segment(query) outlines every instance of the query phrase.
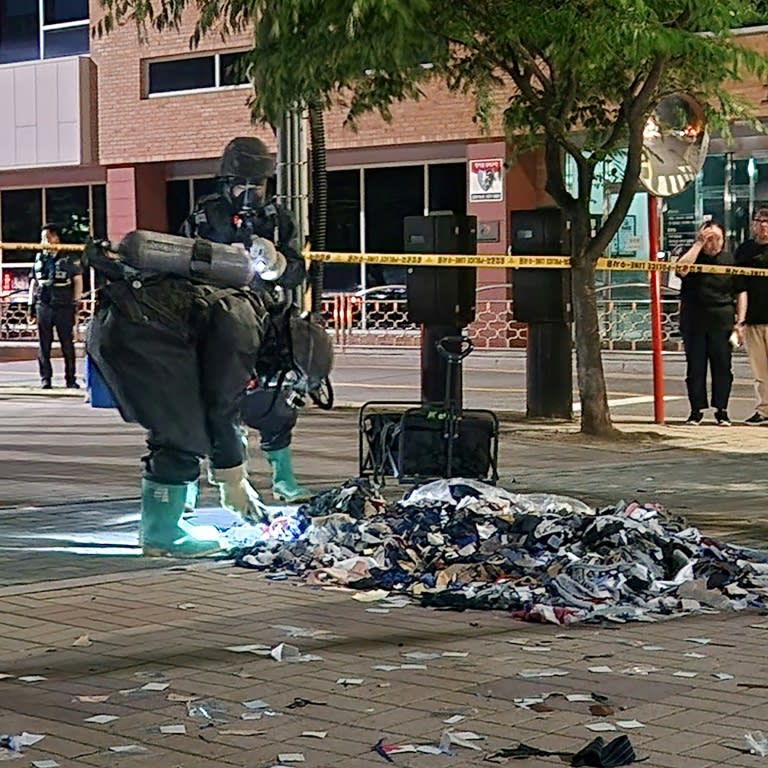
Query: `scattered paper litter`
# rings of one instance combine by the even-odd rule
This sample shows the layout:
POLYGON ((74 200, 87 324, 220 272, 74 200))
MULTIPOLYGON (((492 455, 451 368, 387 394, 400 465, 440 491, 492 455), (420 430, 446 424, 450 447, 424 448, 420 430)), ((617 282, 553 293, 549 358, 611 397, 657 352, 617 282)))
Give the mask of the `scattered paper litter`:
POLYGON ((244 729, 233 729, 222 729, 218 731, 218 735, 249 737, 265 735, 266 731, 262 730, 244 729))
POLYGON ((336 684, 347 686, 352 686, 361 685, 365 682, 363 678, 340 678, 336 680, 336 684))
POLYGON ((352 599, 364 603, 381 601, 389 596, 389 592, 381 589, 368 590, 370 591, 356 592, 352 597, 352 599))
POLYGON ((390 614, 390 608, 384 608, 370 607, 365 609, 367 612, 377 614, 390 614))
POLYGON ((444 720, 443 719, 443 723, 451 725, 455 724, 464 720, 466 716, 458 714, 456 714, 444 720))
POLYGON ((341 636, 334 634, 327 630, 311 628, 307 628, 298 626, 277 624, 278 625, 270 625, 271 628, 285 632, 289 637, 293 638, 297 637, 315 639, 321 638, 328 639, 336 639, 341 636))
POLYGON ((37 760, 31 762, 32 768, 60 768, 60 764, 54 760, 37 760))
POLYGON ((594 697, 590 694, 584 694, 579 693, 575 694, 566 694, 567 701, 572 702, 595 702, 594 697))
POLYGON ((657 672, 660 670, 656 667, 651 665, 636 665, 629 667, 622 670, 622 674, 633 675, 647 675, 653 672, 657 672))
POLYGON ((193 603, 181 603, 177 605, 177 608, 181 610, 189 610, 197 608, 197 605, 193 603))
POLYGON ((328 732, 326 731, 304 731, 300 734, 302 737, 323 739, 327 738, 328 732))
POLYGON ((9 678, 13 678, 16 676, 6 673, 0 673, 0 680, 9 679, 9 678))
POLYGON ((688 652, 684 654, 685 657, 690 658, 698 659, 702 659, 707 657, 706 654, 702 654, 697 652, 688 652))
POLYGON ((673 676, 677 677, 686 678, 693 678, 697 676, 698 672, 686 671, 681 670, 675 672, 673 676))
POLYGON ((18 757, 22 747, 32 746, 45 738, 45 735, 31 733, 24 731, 20 734, 11 736, 3 736, 3 741, 7 749, 14 753, 13 757, 18 757))
POLYGON ((727 680, 734 679, 734 676, 728 673, 719 672, 717 673, 713 673, 713 676, 719 680, 727 680))
POLYGON ((261 644, 250 644, 246 645, 230 646, 224 649, 228 651, 238 653, 258 653, 260 654, 264 652, 269 653, 271 650, 269 646, 261 644))
POLYGON ((385 672, 389 672, 401 669, 401 665, 378 664, 373 666, 372 665, 372 670, 385 672))
POLYGON ((483 740, 487 737, 469 731, 465 732, 455 732, 449 730, 445 732, 444 736, 447 736, 450 745, 455 745, 470 749, 477 751, 482 751, 482 747, 472 742, 479 740, 483 740))
POLYGON ((664 651, 666 647, 658 645, 644 645, 640 648, 645 651, 654 652, 664 651))
POLYGON ((410 652, 406 652, 402 654, 405 658, 416 660, 433 660, 439 658, 443 654, 431 652, 412 651, 410 652))
POLYGON ((644 728, 645 724, 642 723, 635 719, 631 720, 624 720, 616 721, 616 725, 621 728, 628 729, 635 729, 644 728))
POLYGON ((709 638, 689 637, 691 638, 686 638, 687 642, 704 645, 711 643, 711 639, 709 638))
POLYGON ((242 701, 242 705, 248 709, 253 710, 268 709, 269 705, 266 701, 259 699, 255 700, 251 700, 243 702, 242 701))
POLYGON ((751 754, 755 754, 764 757, 768 756, 768 740, 761 731, 752 732, 746 733, 744 737, 751 754))
POLYGON ((282 753, 277 756, 280 763, 289 763, 304 762, 305 758, 303 753, 282 753))
POLYGON ((444 651, 442 654, 443 657, 452 658, 465 658, 469 656, 469 652, 451 651, 444 651))
POLYGON ((194 695, 171 692, 166 697, 168 701, 175 702, 182 702, 184 703, 194 701, 200 697, 194 695))
POLYGON ((183 724, 174 724, 168 725, 160 726, 160 731, 162 734, 166 734, 187 735, 186 726, 183 724))
POLYGON ((589 667, 588 670, 591 673, 612 673, 613 671, 611 667, 603 665, 599 666, 589 667))
POLYGON ((285 643, 281 643, 270 650, 270 655, 274 660, 279 661, 288 660, 286 659, 298 657, 300 654, 298 647, 285 643))
POLYGON ((95 715, 85 719, 84 722, 88 722, 100 724, 106 724, 114 721, 120 718, 117 716, 105 714, 101 714, 99 715, 95 715))
POLYGON ((617 731, 616 725, 612 723, 606 722, 598 722, 587 724, 585 727, 590 730, 596 732, 617 731))
POLYGON ((74 697, 73 701, 77 701, 83 703, 101 703, 105 702, 109 699, 110 695, 108 693, 103 695, 78 695, 74 697))
POLYGON ((553 648, 550 646, 538 646, 524 645, 520 647, 523 651, 532 652, 550 652, 553 648))
POLYGON ((150 682, 141 687, 141 690, 152 691, 163 691, 170 687, 170 683, 164 682, 150 682))
POLYGON ((142 754, 147 752, 148 750, 146 746, 135 744, 130 744, 126 745, 116 745, 108 747, 110 751, 120 754, 142 754))
POLYGON ((550 668, 546 669, 537 670, 533 669, 522 670, 518 672, 519 676, 526 678, 542 678, 560 676, 565 676, 570 674, 566 671, 554 668, 550 668))
POLYGON ((20 681, 29 683, 33 683, 47 680, 47 677, 39 675, 27 675, 16 678, 20 681))
POLYGON ((428 668, 426 664, 407 663, 400 665, 400 669, 405 670, 427 670, 428 668))
POLYGON ((83 634, 77 638, 73 641, 72 646, 77 647, 87 647, 92 645, 93 643, 88 634, 83 634))

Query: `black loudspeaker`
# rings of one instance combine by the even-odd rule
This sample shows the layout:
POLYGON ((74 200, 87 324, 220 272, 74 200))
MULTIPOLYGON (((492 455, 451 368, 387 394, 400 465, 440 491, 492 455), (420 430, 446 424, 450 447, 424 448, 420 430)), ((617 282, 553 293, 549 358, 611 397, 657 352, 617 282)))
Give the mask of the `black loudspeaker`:
MULTIPOLYGON (((566 269, 542 268, 522 268, 513 270, 513 301, 514 317, 518 322, 537 323, 568 323, 571 318, 571 302, 570 271, 566 269)), ((510 212, 511 255, 545 255, 558 256, 567 255, 569 251, 569 235, 562 212, 558 209, 537 209, 510 212)))
MULTIPOLYGON (((466 326, 475 319, 477 269, 473 267, 409 267, 407 274, 407 309, 410 322, 427 325, 466 326)), ((404 219, 404 249, 406 253, 475 255, 476 251, 477 235, 477 219, 473 216, 441 215, 409 216, 404 219)))

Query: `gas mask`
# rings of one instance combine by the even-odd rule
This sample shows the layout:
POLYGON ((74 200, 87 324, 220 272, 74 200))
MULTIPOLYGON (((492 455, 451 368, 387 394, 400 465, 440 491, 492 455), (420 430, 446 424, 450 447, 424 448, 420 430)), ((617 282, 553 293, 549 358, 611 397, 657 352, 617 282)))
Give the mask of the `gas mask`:
POLYGON ((266 181, 254 179, 233 179, 229 185, 229 195, 234 211, 239 213, 258 210, 263 207, 266 201, 266 181))

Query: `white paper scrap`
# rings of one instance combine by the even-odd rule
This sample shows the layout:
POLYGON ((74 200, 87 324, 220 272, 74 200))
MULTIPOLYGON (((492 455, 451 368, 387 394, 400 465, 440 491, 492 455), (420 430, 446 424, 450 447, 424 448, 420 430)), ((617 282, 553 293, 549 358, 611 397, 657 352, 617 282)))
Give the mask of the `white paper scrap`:
POLYGON ((186 726, 183 724, 174 724, 168 725, 160 726, 160 731, 162 734, 183 735, 187 735, 186 726))
POLYGON ((591 694, 582 694, 578 693, 576 694, 567 694, 566 697, 567 701, 572 702, 594 702, 595 700, 591 694))
POLYGON ((170 687, 170 683, 164 682, 150 682, 141 687, 141 690, 152 691, 163 691, 170 687))
POLYGON ((428 668, 426 664, 410 664, 408 663, 400 665, 400 669, 405 670, 427 670, 428 668))
POLYGON ((719 673, 713 673, 713 676, 719 680, 727 680, 734 679, 734 676, 730 674, 721 672, 717 672, 719 673))
POLYGON ((452 725, 462 721, 465 719, 465 715, 456 714, 444 720, 443 719, 443 723, 450 725, 452 725))
POLYGON ((271 651, 270 647, 262 644, 250 644, 248 645, 243 645, 226 647, 225 650, 237 653, 257 653, 266 651, 268 653, 271 651))
POLYGON ((365 682, 363 678, 340 678, 336 680, 336 684, 347 686, 361 685, 365 682))
POLYGON ((54 760, 39 760, 31 762, 32 768, 60 768, 60 764, 54 760))
POLYGON ((588 724, 584 727, 592 731, 599 732, 615 731, 617 730, 616 726, 612 723, 608 722, 598 722, 594 723, 588 724))
POLYGON ((469 656, 469 652, 450 651, 444 651, 442 654, 443 657, 452 658, 465 658, 469 656))
POLYGON ((170 692, 167 697, 166 697, 168 701, 175 702, 181 702, 185 703, 197 700, 200 696, 170 692))
POLYGON ((693 678, 697 676, 698 672, 684 671, 676 671, 673 676, 684 678, 693 678))
POLYGON ((369 590, 371 591, 358 592, 353 595, 352 599, 357 601, 366 603, 371 602, 377 602, 389 596, 389 592, 385 590, 369 590))
POLYGON ((712 640, 709 638, 689 637, 691 638, 686 638, 686 641, 692 643, 703 645, 709 644, 712 640))
POLYGON ((411 651, 402 654, 405 658, 424 661, 428 660, 432 660, 440 658, 441 654, 432 652, 411 651))
POLYGON ((652 652, 657 652, 666 650, 664 646, 654 645, 641 645, 642 650, 652 652))
POLYGON ((246 712, 240 714, 240 719, 245 720, 258 720, 262 718, 263 712, 246 712))
POLYGON ((376 671, 389 672, 401 669, 401 665, 378 664, 373 666, 372 665, 372 669, 376 671))
POLYGON ((270 656, 275 660, 279 662, 300 656, 300 651, 298 647, 285 643, 281 643, 270 650, 270 656))
POLYGON ((706 654, 702 654, 697 652, 688 652, 684 654, 685 657, 690 658, 698 659, 707 658, 706 654))
POLYGON ((146 747, 136 744, 130 744, 128 745, 117 745, 108 747, 110 751, 120 754, 142 754, 148 751, 146 747))
POLYGON ((114 721, 118 719, 118 716, 103 714, 95 715, 85 719, 85 722, 88 722, 100 724, 106 724, 114 721))
POLYGON ((328 732, 326 731, 304 731, 300 734, 302 737, 323 739, 327 738, 328 732))
POLYGON ((181 610, 191 610, 197 608, 197 605, 193 603, 181 603, 177 605, 177 608, 181 610))
POLYGON ((27 675, 16 678, 20 681, 29 683, 33 683, 47 680, 47 677, 38 675, 27 675))
POLYGON ((370 607, 365 610, 370 613, 379 614, 390 614, 390 608, 384 608, 370 607))
POLYGON ((218 731, 219 735, 230 736, 237 736, 246 737, 261 736, 267 733, 263 730, 243 729, 223 729, 218 731))
POLYGON ((0 680, 1 680, 12 678, 16 676, 6 673, 0 673, 0 680))
POLYGON ((258 699, 256 700, 251 700, 242 702, 243 706, 251 710, 268 709, 269 705, 266 701, 258 699))
POLYGON ((631 720, 624 720, 616 721, 616 725, 621 728, 628 729, 635 729, 644 728, 645 724, 642 723, 635 719, 631 720))
POLYGON ((104 695, 79 695, 74 698, 73 701, 77 701, 83 703, 101 703, 105 702, 109 699, 110 695, 106 694, 104 695))
POLYGON ((570 674, 566 671, 554 668, 548 668, 539 670, 531 669, 526 669, 522 670, 518 673, 521 677, 528 678, 541 678, 561 676, 565 676, 570 674))
POLYGON ((305 758, 303 753, 282 753, 278 755, 278 760, 282 763, 290 763, 305 762, 305 758))
POLYGON ((73 641, 72 646, 75 647, 90 647, 93 643, 88 634, 83 634, 73 641))
POLYGON ((611 667, 603 665, 599 666, 589 667, 588 671, 592 673, 612 673, 613 671, 611 667))

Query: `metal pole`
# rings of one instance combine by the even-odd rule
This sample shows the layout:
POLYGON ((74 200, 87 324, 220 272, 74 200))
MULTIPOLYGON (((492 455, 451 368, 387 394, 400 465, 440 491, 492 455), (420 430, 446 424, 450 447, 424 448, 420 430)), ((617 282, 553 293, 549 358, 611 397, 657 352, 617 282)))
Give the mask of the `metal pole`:
MULTIPOLYGON (((654 415, 655 424, 664 424, 664 382, 662 348, 661 308, 660 303, 660 273, 652 270, 649 275, 651 320, 654 415)), ((648 215, 649 259, 653 262, 657 261, 659 246, 659 234, 658 201, 654 195, 648 193, 648 215)))

